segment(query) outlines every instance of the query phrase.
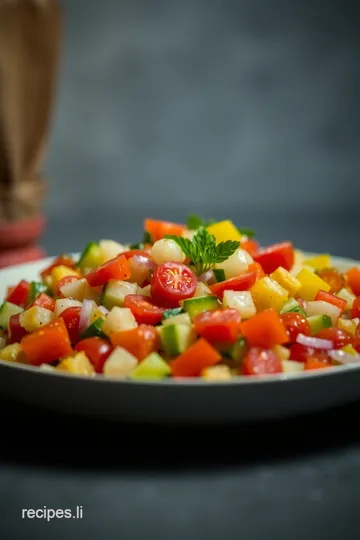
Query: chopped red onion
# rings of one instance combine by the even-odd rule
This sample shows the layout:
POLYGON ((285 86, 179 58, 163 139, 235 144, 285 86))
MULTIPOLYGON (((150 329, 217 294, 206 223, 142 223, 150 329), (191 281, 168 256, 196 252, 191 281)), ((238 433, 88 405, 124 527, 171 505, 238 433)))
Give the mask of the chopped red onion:
POLYGON ((213 270, 210 269, 199 276, 198 280, 204 283, 209 284, 214 284, 216 281, 215 275, 213 271, 213 270))
POLYGON ((146 257, 142 255, 133 255, 135 256, 129 259, 129 265, 131 273, 131 282, 136 282, 141 287, 152 275, 156 269, 157 266, 154 260, 149 257, 146 257))
POLYGON ((341 363, 347 364, 352 363, 359 363, 360 361, 360 355, 352 355, 341 350, 332 350, 328 352, 328 354, 332 359, 341 363))
POLYGON ((90 324, 90 318, 92 313, 93 307, 93 301, 91 300, 85 299, 83 302, 80 312, 79 328, 80 332, 84 331, 90 324))
POLYGON ((329 340, 314 337, 304 336, 306 335, 299 333, 296 339, 297 343, 308 347, 312 347, 317 349, 321 349, 328 350, 333 349, 333 342, 329 340))

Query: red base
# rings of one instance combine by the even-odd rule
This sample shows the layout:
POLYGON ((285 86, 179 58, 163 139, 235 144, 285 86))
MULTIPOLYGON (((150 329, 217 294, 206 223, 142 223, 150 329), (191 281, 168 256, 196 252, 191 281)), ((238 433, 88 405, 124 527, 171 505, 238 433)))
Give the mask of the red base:
POLYGON ((43 233, 45 228, 45 218, 42 216, 37 216, 35 217, 21 220, 14 222, 8 222, 0 221, 0 252, 4 249, 14 249, 25 246, 33 245, 43 233))
POLYGON ((41 248, 37 246, 31 246, 24 248, 19 249, 4 251, 0 251, 0 268, 4 268, 10 266, 34 261, 39 260, 47 256, 45 252, 41 248))

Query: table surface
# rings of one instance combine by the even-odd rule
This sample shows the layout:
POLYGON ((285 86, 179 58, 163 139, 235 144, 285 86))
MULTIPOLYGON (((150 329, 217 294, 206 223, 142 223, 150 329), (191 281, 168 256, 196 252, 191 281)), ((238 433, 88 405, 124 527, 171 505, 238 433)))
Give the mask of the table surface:
MULTIPOLYGON (((86 538, 90 540, 100 538, 140 539, 155 538, 162 540, 241 538, 248 540, 358 539, 360 490, 360 402, 352 406, 306 417, 273 423, 226 427, 222 426, 181 428, 117 424, 51 414, 26 405, 0 400, 1 437, 0 452, 0 538, 25 538, 30 534, 37 539, 86 538), (83 518, 78 520, 58 519, 48 522, 43 519, 21 519, 21 511, 25 508, 73 509, 78 505, 83 506, 83 518)), ((53 219, 45 236, 45 245, 50 254, 65 250, 77 251, 91 238, 108 236, 120 238, 120 234, 109 234, 109 230, 131 232, 134 222, 119 221, 114 227, 114 216, 93 223, 78 217, 83 226, 76 226, 76 219, 68 221, 64 230, 53 219)), ((309 223, 296 238, 304 248, 322 251, 338 245, 337 254, 360 258, 359 245, 351 240, 352 223, 347 221, 332 227, 330 219, 318 226, 316 237, 309 223)), ((270 220, 259 224, 266 242, 281 236, 281 226, 270 220)))

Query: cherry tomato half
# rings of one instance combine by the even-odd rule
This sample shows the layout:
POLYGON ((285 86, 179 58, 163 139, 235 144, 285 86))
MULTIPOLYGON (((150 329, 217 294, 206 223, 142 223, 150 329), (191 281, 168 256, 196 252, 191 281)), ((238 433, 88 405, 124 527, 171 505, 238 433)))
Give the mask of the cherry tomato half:
POLYGON ((329 291, 329 293, 335 294, 343 288, 345 284, 345 280, 343 276, 340 272, 335 269, 331 268, 324 268, 316 272, 319 277, 328 284, 331 288, 329 291))
POLYGON ((259 250, 253 257, 255 261, 260 263, 265 273, 269 274, 273 272, 280 266, 281 266, 287 270, 290 271, 294 264, 294 250, 293 246, 291 242, 282 242, 284 243, 275 244, 259 250))
POLYGON ((194 295, 197 285, 197 280, 195 274, 186 265, 179 263, 170 261, 158 266, 153 276, 151 284, 151 295, 157 302, 165 307, 173 308, 179 306, 179 301, 190 298, 194 295))
POLYGON ((68 332, 71 344, 74 345, 79 341, 80 335, 79 325, 80 319, 80 314, 81 308, 79 307, 73 306, 64 310, 59 316, 63 319, 68 332))
POLYGON ((337 328, 326 328, 317 333, 316 337, 332 341, 335 349, 339 349, 351 343, 353 339, 351 334, 345 330, 337 328))
POLYGON ((293 360, 304 363, 306 363, 308 357, 313 357, 323 361, 326 363, 331 363, 330 359, 325 351, 302 345, 303 344, 295 343, 290 347, 290 359, 293 360))
POLYGON ((150 297, 139 295, 126 295, 124 301, 124 306, 131 310, 138 324, 154 325, 158 324, 161 320, 164 312, 164 308, 158 306, 150 297))
POLYGON ((294 313, 291 312, 280 315, 281 320, 285 326, 288 333, 291 341, 295 342, 298 334, 303 334, 307 336, 311 336, 311 329, 306 317, 299 313, 294 313))
POLYGON ((239 336, 240 332, 240 328, 241 316, 237 310, 229 308, 230 309, 220 309, 208 311, 198 314, 194 319, 194 325, 196 330, 199 335, 211 343, 234 343, 239 336))
POLYGON ((283 371, 281 362, 277 355, 271 350, 258 347, 252 347, 247 354, 242 365, 242 373, 245 375, 261 375, 266 374, 279 373, 283 371))
POLYGON ((210 289, 212 293, 217 295, 221 299, 225 290, 240 291, 246 291, 250 289, 254 284, 256 280, 257 275, 255 271, 254 272, 250 272, 237 277, 231 278, 227 280, 220 282, 210 286, 210 289))
POLYGON ((351 312, 351 318, 360 318, 360 296, 354 300, 351 312))
POLYGON ((103 369, 103 365, 113 349, 110 343, 105 339, 98 337, 91 337, 79 341, 75 347, 75 350, 79 352, 82 351, 86 354, 90 361, 93 365, 97 373, 102 373, 103 369))

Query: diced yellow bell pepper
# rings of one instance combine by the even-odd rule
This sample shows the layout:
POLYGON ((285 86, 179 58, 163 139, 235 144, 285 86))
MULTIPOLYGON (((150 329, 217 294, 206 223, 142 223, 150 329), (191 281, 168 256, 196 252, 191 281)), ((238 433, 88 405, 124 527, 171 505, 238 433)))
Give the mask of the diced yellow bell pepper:
POLYGON ((280 360, 288 360, 290 357, 291 353, 290 349, 280 345, 275 345, 272 349, 275 354, 277 355, 280 360))
POLYGON ((301 287, 298 292, 300 297, 307 301, 313 301, 315 298, 319 290, 327 292, 331 289, 330 285, 323 280, 317 275, 307 268, 303 268, 296 276, 301 283, 301 287))
POLYGON ((18 343, 8 345, 0 350, 0 360, 27 364, 28 362, 25 354, 20 344, 18 343))
POLYGON ((74 356, 65 358, 62 360, 60 362, 56 367, 57 370, 65 371, 73 374, 84 375, 91 375, 95 374, 94 368, 90 361, 84 352, 78 352, 74 356))
POLYGON ((59 265, 61 266, 57 266, 52 270, 51 274, 52 284, 52 289, 54 293, 56 292, 59 281, 63 278, 69 276, 74 276, 80 278, 81 278, 81 274, 75 270, 68 267, 64 265, 59 265))
POLYGON ((231 372, 229 367, 225 365, 218 365, 216 366, 212 366, 204 369, 201 374, 202 378, 203 378, 210 381, 223 381, 228 380, 232 378, 231 372))
POLYGON ((329 254, 321 254, 317 256, 312 258, 306 259, 303 262, 304 265, 307 265, 312 267, 316 269, 328 268, 331 267, 331 258, 329 254))
POLYGON ((355 332, 357 327, 356 323, 354 321, 349 319, 339 318, 337 322, 337 327, 342 330, 344 330, 348 332, 353 336, 355 336, 355 332))
POLYGON ((283 267, 279 267, 269 276, 273 279, 279 283, 282 287, 288 291, 291 296, 295 295, 301 287, 301 284, 298 279, 289 272, 283 267))
POLYGON ((355 356, 357 356, 359 354, 354 348, 352 345, 349 344, 341 348, 341 350, 348 354, 355 356))
POLYGON ((281 286, 278 282, 267 276, 265 276, 256 282, 250 290, 253 300, 258 311, 270 308, 272 308, 278 312, 280 312, 282 308, 288 299, 289 294, 287 290, 281 286))
POLYGON ((217 243, 230 240, 232 241, 236 241, 240 242, 242 236, 234 224, 229 220, 223 220, 225 221, 218 222, 207 227, 209 233, 215 236, 217 243))
POLYGON ((34 306, 20 313, 19 320, 20 324, 27 332, 32 332, 45 325, 51 322, 55 318, 55 314, 51 310, 38 306, 34 306))

